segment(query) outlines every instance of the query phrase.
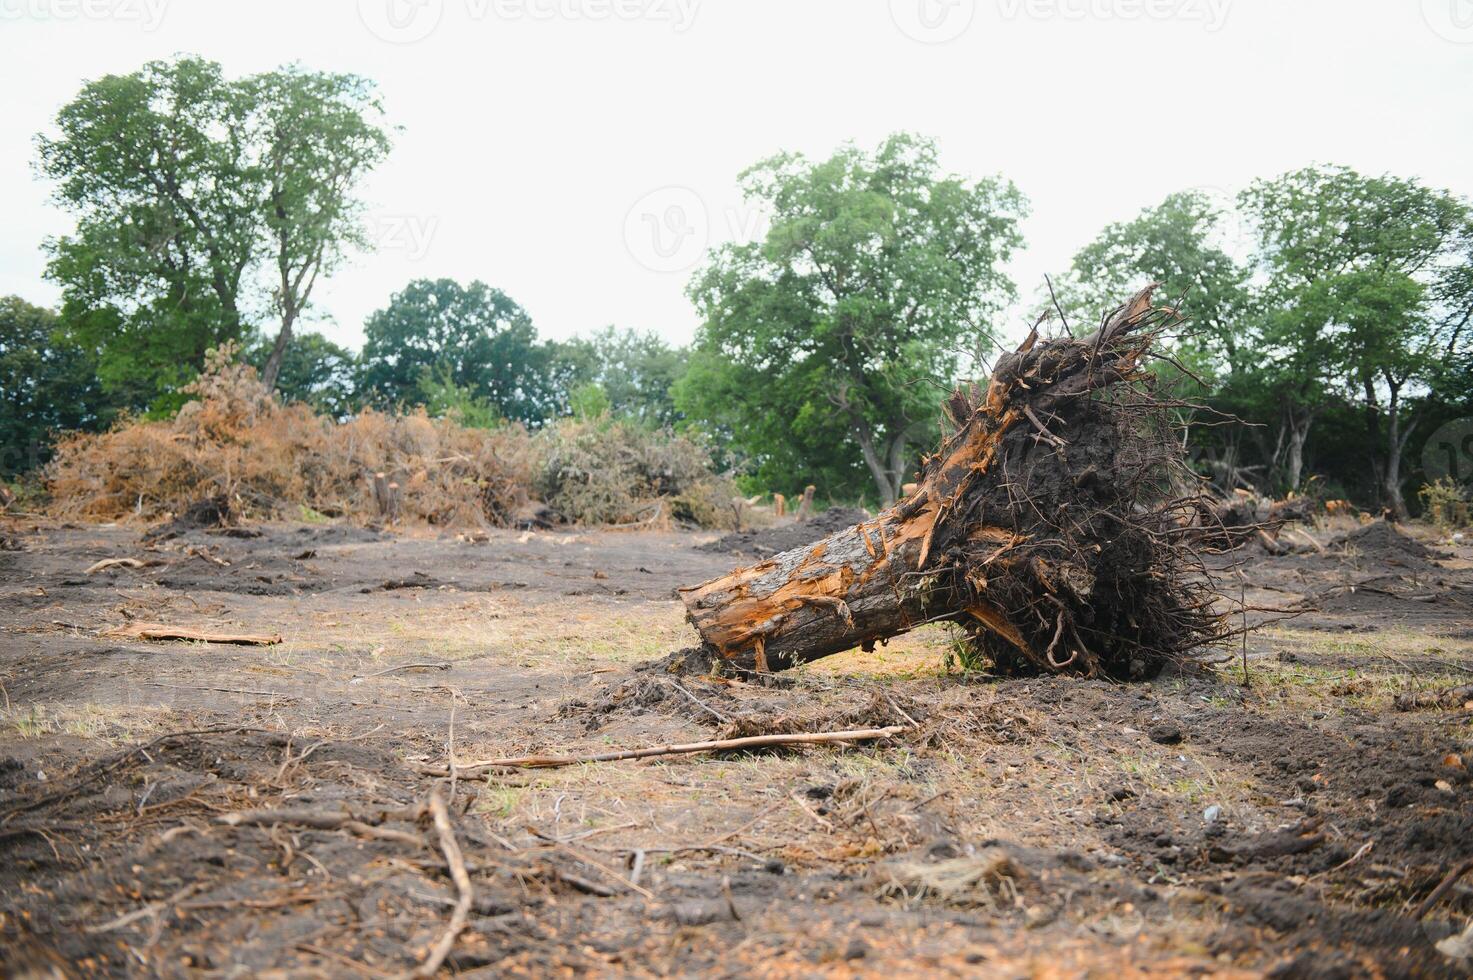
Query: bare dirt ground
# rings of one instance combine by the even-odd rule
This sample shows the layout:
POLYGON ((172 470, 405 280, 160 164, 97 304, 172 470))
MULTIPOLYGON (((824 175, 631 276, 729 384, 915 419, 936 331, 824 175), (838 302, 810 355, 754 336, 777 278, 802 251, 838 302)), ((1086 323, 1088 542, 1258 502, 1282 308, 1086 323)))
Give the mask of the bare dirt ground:
POLYGON ((0 551, 0 854, 0 954, 12 976, 390 976, 414 969, 446 927, 457 896, 433 826, 416 816, 451 748, 460 762, 533 752, 568 754, 732 735, 903 724, 911 730, 885 743, 625 762, 457 777, 450 807, 475 892, 470 917, 444 968, 468 975, 1134 976, 1435 977, 1467 974, 1433 947, 1473 914, 1473 882, 1453 889, 1423 921, 1412 913, 1448 871, 1473 853, 1473 728, 1465 698, 1399 711, 1395 700, 1473 683, 1473 552, 1432 554, 1377 532, 1314 553, 1246 562, 1243 595, 1256 606, 1317 598, 1319 610, 1262 630, 1220 665, 1130 686, 1052 678, 999 680, 947 672, 948 633, 930 627, 869 653, 851 652, 808 667, 780 688, 668 675, 644 665, 694 641, 673 591, 748 561, 690 533, 493 533, 483 542, 321 525, 260 527, 256 538, 195 531, 146 543, 137 528, 14 525, 20 551, 0 551), (138 622, 283 635, 281 645, 254 647, 126 639, 138 622), (144 567, 84 571, 102 558, 137 557, 144 567))

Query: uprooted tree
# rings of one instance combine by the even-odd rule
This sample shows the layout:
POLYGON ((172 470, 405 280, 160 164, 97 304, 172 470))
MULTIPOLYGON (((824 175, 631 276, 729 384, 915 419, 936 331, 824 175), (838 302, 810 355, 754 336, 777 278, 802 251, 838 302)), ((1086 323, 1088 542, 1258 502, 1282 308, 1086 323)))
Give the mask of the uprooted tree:
POLYGON ((1089 336, 1039 340, 1036 328, 1018 350, 1001 357, 986 388, 967 384, 953 394, 946 408, 955 429, 925 464, 918 490, 872 520, 681 592, 708 656, 754 672, 778 670, 893 637, 927 622, 952 621, 964 625, 983 657, 1003 672, 1050 671, 1138 680, 1230 631, 1215 605, 1219 595, 1192 547, 1201 534, 1198 483, 1187 468, 1171 411, 1178 405, 1157 392, 1157 379, 1146 365, 1165 330, 1180 322, 1175 310, 1152 303, 1153 285, 1105 318, 1089 336))

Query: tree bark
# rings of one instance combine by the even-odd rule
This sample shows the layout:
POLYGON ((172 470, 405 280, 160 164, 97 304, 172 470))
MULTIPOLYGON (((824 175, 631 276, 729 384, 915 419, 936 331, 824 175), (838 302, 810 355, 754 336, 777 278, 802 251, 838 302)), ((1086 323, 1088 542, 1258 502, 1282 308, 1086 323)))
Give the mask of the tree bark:
POLYGON ((873 432, 867 421, 856 414, 853 421, 853 425, 863 458, 874 480, 882 503, 888 503, 894 500, 896 495, 896 488, 893 484, 875 445, 873 432))
POLYGON ((1409 514, 1401 488, 1401 461, 1407 443, 1415 427, 1415 423, 1403 430, 1400 409, 1400 384, 1391 383, 1387 416, 1388 421, 1387 444, 1387 459, 1384 472, 1384 491, 1388 504, 1397 518, 1401 520, 1408 520, 1409 514))
POLYGON ((292 338, 294 317, 284 317, 282 325, 270 354, 264 366, 262 374, 262 381, 268 390, 275 390, 286 350, 292 338))
POLYGON ((1285 404, 1285 426, 1287 430, 1287 437, 1285 474, 1288 490, 1294 491, 1299 489, 1303 478, 1304 460, 1304 451, 1315 413, 1312 408, 1298 408, 1291 404, 1285 404))

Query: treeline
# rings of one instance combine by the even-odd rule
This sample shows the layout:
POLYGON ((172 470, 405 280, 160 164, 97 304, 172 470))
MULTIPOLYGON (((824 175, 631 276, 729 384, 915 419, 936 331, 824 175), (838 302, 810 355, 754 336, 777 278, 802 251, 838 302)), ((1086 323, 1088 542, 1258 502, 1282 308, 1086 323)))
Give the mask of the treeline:
MULTIPOLYGON (((55 431, 107 427, 121 412, 166 417, 180 407, 208 349, 236 340, 278 395, 342 420, 365 410, 417 406, 480 428, 518 422, 533 430, 564 416, 621 418, 647 427, 697 428, 724 466, 740 470, 750 492, 815 484, 833 499, 891 501, 936 441, 940 399, 959 378, 978 375, 997 351, 1019 291, 1004 270, 1021 247, 1028 200, 1006 177, 967 179, 942 171, 930 141, 899 133, 872 150, 845 145, 824 160, 779 153, 739 176, 748 202, 772 218, 762 239, 715 248, 688 283, 702 323, 689 349, 674 348, 652 334, 611 328, 576 341, 546 341, 515 300, 487 283, 421 279, 406 285, 363 325, 364 348, 352 353, 299 326, 311 314, 313 286, 362 242, 356 186, 389 149, 390 132, 370 82, 292 68, 231 82, 211 62, 182 58, 87 84, 40 143, 40 167, 78 223, 74 233, 46 244, 64 301, 55 315, 11 298, 0 305, 0 429, 7 475, 41 462, 55 431)), ((1442 422, 1473 413, 1468 322, 1473 313, 1473 212, 1463 197, 1404 178, 1317 167, 1256 181, 1231 203, 1184 191, 1100 232, 1031 302, 1056 329, 1082 330, 1146 281, 1159 281, 1189 319, 1162 368, 1179 382, 1183 418, 1192 418, 1193 460, 1223 490, 1308 491, 1402 511, 1423 481, 1421 447, 1442 422)))
MULTIPOLYGON (((503 293, 477 281, 465 285, 446 279, 412 281, 366 322, 364 350, 353 352, 312 331, 297 334, 281 361, 274 389, 281 402, 303 402, 320 414, 341 422, 367 409, 402 411, 423 406, 432 418, 452 418, 464 426, 487 429, 514 422, 536 429, 553 419, 609 417, 651 428, 672 427, 683 418, 674 406, 673 385, 685 370, 689 351, 671 346, 655 334, 611 327, 568 341, 541 340, 526 313, 503 293)), ((194 394, 188 389, 198 371, 171 372, 183 385, 111 385, 104 381, 111 345, 96 350, 80 343, 63 316, 11 296, 0 299, 0 476, 13 477, 47 463, 57 436, 67 431, 101 431, 123 418, 169 418, 194 394)), ((242 330, 242 359, 263 373, 273 344, 254 330, 242 330)))

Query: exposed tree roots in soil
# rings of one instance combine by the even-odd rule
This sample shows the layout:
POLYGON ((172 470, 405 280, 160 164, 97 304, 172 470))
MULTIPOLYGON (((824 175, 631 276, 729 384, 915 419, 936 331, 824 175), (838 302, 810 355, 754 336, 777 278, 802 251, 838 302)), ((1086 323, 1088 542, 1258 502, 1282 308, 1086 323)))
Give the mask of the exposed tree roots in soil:
POLYGON ((682 592, 691 620, 717 659, 756 673, 766 673, 893 637, 927 621, 952 620, 966 627, 979 660, 1002 674, 1059 673, 1142 680, 1233 632, 1218 603, 1224 598, 1198 556, 1204 539, 1202 492, 1187 466, 1173 417, 1184 404, 1159 393, 1157 379, 1146 367, 1165 331, 1181 323, 1175 309, 1152 304, 1152 286, 1106 317, 1098 330, 1087 336, 1040 340, 1036 329, 1018 350, 1000 359, 987 386, 966 386, 955 392, 946 406, 954 431, 926 461, 918 490, 879 517, 682 592))

